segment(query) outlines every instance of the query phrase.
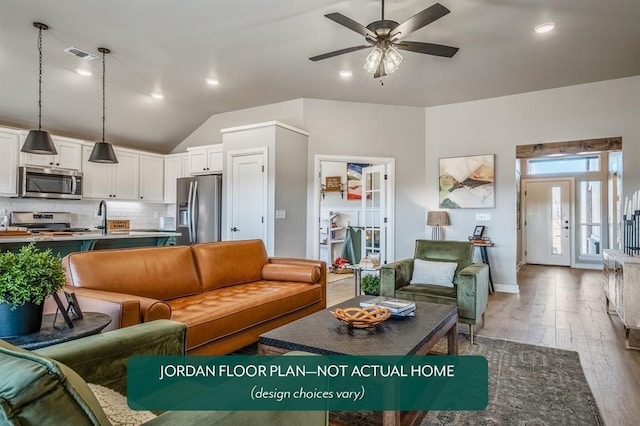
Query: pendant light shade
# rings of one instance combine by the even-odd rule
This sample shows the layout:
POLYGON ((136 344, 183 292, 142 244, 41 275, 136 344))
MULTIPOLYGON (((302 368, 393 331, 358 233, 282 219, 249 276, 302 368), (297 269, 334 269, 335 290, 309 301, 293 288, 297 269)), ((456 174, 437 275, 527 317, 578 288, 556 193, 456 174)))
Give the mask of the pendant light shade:
POLYGON ((110 53, 110 50, 106 48, 101 47, 97 49, 102 55, 102 63, 103 67, 102 80, 102 140, 95 143, 88 161, 98 163, 119 163, 111 144, 105 141, 105 83, 106 67, 105 58, 106 54, 110 53))
POLYGON ((21 149, 22 152, 35 154, 56 155, 57 151, 49 133, 41 129, 42 105, 42 31, 48 29, 47 25, 34 21, 33 26, 39 30, 38 42, 39 58, 39 75, 38 98, 38 130, 30 130, 21 149))

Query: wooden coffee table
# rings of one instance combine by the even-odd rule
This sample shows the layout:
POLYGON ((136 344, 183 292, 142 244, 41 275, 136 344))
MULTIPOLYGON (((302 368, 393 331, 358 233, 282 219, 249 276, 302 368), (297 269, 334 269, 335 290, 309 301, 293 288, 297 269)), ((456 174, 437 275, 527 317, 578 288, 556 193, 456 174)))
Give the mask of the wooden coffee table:
MULTIPOLYGON (((259 354, 269 355, 282 354, 291 351, 303 351, 326 355, 426 355, 446 335, 449 355, 458 355, 457 334, 457 307, 416 301, 416 312, 415 317, 397 319, 393 317, 372 329, 351 329, 333 317, 330 312, 335 307, 358 307, 360 302, 372 298, 369 296, 359 296, 335 306, 315 313, 270 331, 260 336, 258 350, 259 354)), ((404 412, 384 411, 382 417, 382 425, 418 425, 426 413, 418 411, 404 412)))

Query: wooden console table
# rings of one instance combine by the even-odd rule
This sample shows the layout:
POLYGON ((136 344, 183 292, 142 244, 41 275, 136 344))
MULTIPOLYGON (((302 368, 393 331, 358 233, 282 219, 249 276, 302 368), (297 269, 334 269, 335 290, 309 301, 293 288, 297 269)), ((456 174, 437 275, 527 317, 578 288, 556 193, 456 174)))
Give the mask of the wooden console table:
POLYGON ((629 335, 631 329, 640 330, 640 257, 631 256, 617 250, 604 249, 603 253, 604 273, 604 278, 603 282, 606 301, 606 307, 607 313, 613 313, 618 315, 624 324, 625 330, 625 349, 629 349, 640 350, 640 347, 630 346, 629 335), (614 312, 611 312, 610 307, 613 307, 614 312))

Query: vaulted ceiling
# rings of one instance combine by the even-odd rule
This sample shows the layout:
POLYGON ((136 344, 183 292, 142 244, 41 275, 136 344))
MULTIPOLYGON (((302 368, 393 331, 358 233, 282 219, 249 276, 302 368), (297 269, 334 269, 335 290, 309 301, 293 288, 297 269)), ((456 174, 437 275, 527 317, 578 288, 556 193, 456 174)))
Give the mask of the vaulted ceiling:
MULTIPOLYGON (((410 35, 407 40, 458 46, 461 50, 451 59, 406 52, 398 71, 377 81, 362 68, 369 48, 313 63, 308 57, 365 43, 363 37, 323 17, 326 13, 339 12, 364 25, 380 19, 380 0, 331 1, 327 0, 244 0, 109 0, 0 0, 0 124, 29 128, 37 125, 37 83, 38 71, 37 30, 31 25, 36 20, 50 26, 44 33, 43 129, 59 134, 98 141, 101 133, 101 59, 89 62, 62 51, 71 46, 99 55, 97 47, 107 47, 113 52, 106 57, 107 140, 117 144, 160 152, 168 152, 213 114, 303 97, 416 106, 433 106, 630 76, 640 74, 640 1, 634 0, 439 0, 451 13, 410 35), (544 34, 533 33, 534 25, 551 20, 558 24, 554 31, 544 34), (82 77, 74 71, 81 66, 92 70, 92 77, 82 77), (337 74, 342 69, 352 69, 353 77, 344 80, 337 74), (205 78, 219 79, 219 86, 206 85, 205 78), (165 95, 163 100, 153 99, 149 93, 157 91, 165 95)), ((386 0, 384 18, 402 22, 436 2, 431 0, 386 0)))

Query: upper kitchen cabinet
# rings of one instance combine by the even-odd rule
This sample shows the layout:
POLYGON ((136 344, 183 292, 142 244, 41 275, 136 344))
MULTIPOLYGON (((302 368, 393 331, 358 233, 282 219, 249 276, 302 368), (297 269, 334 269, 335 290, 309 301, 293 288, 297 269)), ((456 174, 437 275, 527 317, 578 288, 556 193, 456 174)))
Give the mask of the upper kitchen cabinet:
MULTIPOLYGON (((81 170, 82 162, 82 149, 85 144, 78 140, 62 137, 52 135, 52 139, 58 153, 57 155, 44 155, 38 154, 20 153, 20 164, 24 166, 36 166, 50 168, 54 168, 74 170, 81 170)), ((27 132, 21 132, 21 144, 27 136, 27 132)))
POLYGON ((215 145, 210 145, 187 148, 189 161, 189 175, 195 175, 204 174, 221 173, 223 168, 223 159, 222 144, 217 144, 215 145))
POLYGON ((0 196, 17 196, 17 177, 18 157, 20 143, 19 132, 11 129, 0 128, 0 196))
POLYGON ((163 202, 164 198, 164 161, 163 156, 155 155, 139 154, 139 166, 140 170, 139 179, 139 199, 142 201, 159 202, 163 202))
POLYGON ((114 150, 119 162, 116 164, 93 163, 88 161, 92 148, 90 145, 83 148, 83 197, 90 198, 124 200, 139 200, 139 155, 135 153, 119 149, 114 146, 114 150))
POLYGON ((189 156, 185 153, 181 153, 177 154, 172 154, 164 156, 164 202, 170 204, 176 203, 176 199, 177 179, 182 177, 189 176, 189 162, 188 164, 189 156))

